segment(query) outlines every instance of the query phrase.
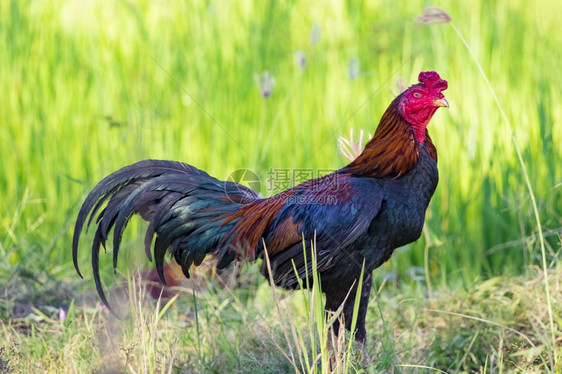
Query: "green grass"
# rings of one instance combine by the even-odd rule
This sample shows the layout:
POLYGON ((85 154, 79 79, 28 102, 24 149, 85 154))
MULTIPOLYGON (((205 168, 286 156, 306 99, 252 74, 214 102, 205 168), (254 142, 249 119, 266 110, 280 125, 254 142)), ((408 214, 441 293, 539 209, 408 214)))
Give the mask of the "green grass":
MULTIPOLYGON (((555 1, 472 1, 461 4, 410 2, 329 2, 319 8, 303 3, 273 1, 214 3, 201 1, 160 3, 147 1, 0 1, 0 197, 0 280, 2 293, 0 307, 0 369, 9 364, 21 371, 89 371, 103 368, 103 355, 111 353, 121 369, 148 372, 184 369, 191 371, 295 371, 285 356, 296 343, 285 340, 269 286, 248 267, 250 282, 230 293, 215 288, 197 295, 200 324, 187 317, 194 297, 183 294, 162 317, 150 305, 130 307, 130 316, 120 323, 97 309, 89 271, 81 282, 73 270, 70 251, 73 220, 85 195, 100 178, 120 167, 148 157, 186 161, 221 179, 240 167, 252 169, 262 178, 264 194, 270 168, 337 169, 347 162, 337 150, 337 138, 353 128, 372 133, 393 95, 396 77, 412 84, 420 70, 437 70, 450 84, 445 94, 452 108, 438 111, 428 128, 439 153, 440 183, 429 209, 423 239, 400 250, 375 275, 384 292, 372 297, 368 318, 373 370, 420 371, 427 365, 446 371, 479 370, 506 372, 520 368, 540 371, 561 361, 560 264, 562 224, 562 73, 558 65, 562 58, 562 6, 555 1), (428 5, 444 7, 470 47, 470 53, 450 25, 416 26, 415 17, 428 5), (511 125, 534 195, 545 244, 541 253, 537 222, 525 176, 506 120, 511 125), (253 78, 267 69, 277 80, 271 97, 263 100, 253 78), (536 348, 515 332, 486 322, 430 312, 428 308, 473 316, 506 326, 533 338, 536 348), (348 79, 348 63, 357 56, 362 70, 355 80, 348 79), (72 299, 78 300, 64 325, 55 318, 60 307, 68 309, 72 299), (316 23, 323 28, 317 43, 311 45, 311 30, 316 23), (303 50, 307 60, 303 70, 295 62, 295 51, 303 50), (498 99, 498 105, 474 60, 478 61, 498 99), (110 344, 104 323, 119 333, 110 344), (546 309, 545 280, 550 287, 552 305, 546 309), (134 341, 141 332, 146 346, 134 341)), ((143 225, 139 220, 127 230, 120 270, 125 273, 147 265, 140 248, 143 225)), ((113 282, 110 256, 102 257, 102 274, 107 285, 113 282)), ((306 332, 307 315, 295 305, 294 322, 306 332)), ((298 304, 301 296, 277 291, 287 303, 298 304)), ((83 242, 80 265, 88 267, 87 243, 83 242)), ((309 333, 297 341, 300 345, 315 344, 309 333)))
MULTIPOLYGON (((10 368, 17 372, 142 372, 152 373, 181 372, 238 372, 243 373, 330 372, 330 356, 322 356, 332 351, 334 372, 462 372, 504 372, 546 372, 545 365, 551 365, 548 349, 548 312, 544 295, 536 292, 543 275, 536 271, 533 277, 494 277, 467 287, 454 289, 437 288, 436 296, 431 301, 423 296, 424 288, 422 284, 395 284, 376 282, 368 312, 367 327, 370 338, 365 350, 370 359, 368 366, 364 366, 362 352, 357 352, 357 347, 341 340, 332 342, 323 318, 317 318, 321 308, 313 306, 315 295, 307 291, 289 292, 272 288, 261 280, 257 267, 253 265, 244 274, 240 282, 250 285, 245 288, 212 287, 194 295, 190 285, 179 290, 179 297, 158 305, 146 296, 136 277, 132 276, 112 295, 123 319, 118 321, 107 310, 96 307, 93 295, 75 292, 76 298, 64 321, 59 320, 58 309, 48 310, 44 304, 37 304, 45 313, 35 310, 24 317, 6 320, 0 324, 0 333, 3 338, 0 354, 0 368, 10 368)), ((559 300, 562 296, 562 270, 559 266, 551 272, 553 296, 559 300)), ((554 303, 554 312, 559 316, 562 312, 560 303, 554 303)), ((551 370, 559 372, 559 365, 551 370)))

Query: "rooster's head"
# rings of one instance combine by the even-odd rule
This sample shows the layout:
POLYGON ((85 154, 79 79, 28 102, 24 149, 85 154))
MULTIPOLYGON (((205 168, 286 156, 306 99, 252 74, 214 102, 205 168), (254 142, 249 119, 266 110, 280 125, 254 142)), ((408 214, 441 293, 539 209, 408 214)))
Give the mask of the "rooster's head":
POLYGON ((399 108, 402 115, 407 122, 411 124, 418 142, 422 143, 425 138, 425 130, 428 123, 438 107, 449 107, 448 103, 441 92, 447 88, 448 84, 446 80, 441 79, 438 73, 431 71, 429 72, 421 72, 418 79, 421 82, 412 86, 401 94, 399 104, 399 108))

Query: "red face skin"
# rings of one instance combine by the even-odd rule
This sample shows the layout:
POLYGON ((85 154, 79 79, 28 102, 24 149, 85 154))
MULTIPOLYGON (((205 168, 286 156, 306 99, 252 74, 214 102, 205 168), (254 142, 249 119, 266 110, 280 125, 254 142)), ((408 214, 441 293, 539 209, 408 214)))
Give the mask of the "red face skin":
POLYGON ((447 88, 447 82, 441 79, 437 73, 433 72, 421 72, 419 79, 421 83, 412 86, 402 94, 399 104, 399 108, 406 121, 412 125, 415 137, 420 144, 424 142, 426 126, 431 119, 438 107, 449 107, 448 103, 441 92, 447 88))

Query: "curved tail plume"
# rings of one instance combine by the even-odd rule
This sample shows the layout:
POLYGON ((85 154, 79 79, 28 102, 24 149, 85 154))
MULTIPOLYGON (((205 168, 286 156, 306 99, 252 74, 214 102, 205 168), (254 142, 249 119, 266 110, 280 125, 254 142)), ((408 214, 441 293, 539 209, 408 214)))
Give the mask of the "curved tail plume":
POLYGON ((146 160, 123 168, 104 178, 88 195, 79 212, 75 227, 72 250, 74 266, 82 278, 78 263, 78 248, 80 236, 84 226, 89 227, 96 215, 95 222, 97 226, 91 250, 91 259, 94 279, 97 291, 103 303, 115 314, 107 299, 102 286, 99 271, 99 256, 100 246, 106 247, 110 232, 113 228, 113 267, 117 266, 118 256, 124 230, 133 214, 138 214, 149 223, 144 239, 146 256, 152 261, 151 243, 156 234, 153 253, 157 271, 162 282, 166 283, 163 271, 165 253, 168 248, 182 268, 183 273, 188 277, 190 266, 199 266, 208 253, 218 256, 220 265, 225 266, 235 258, 232 240, 232 229, 238 220, 225 220, 234 212, 247 203, 256 200, 259 196, 253 191, 237 183, 219 181, 193 166, 178 162, 154 160, 146 160))

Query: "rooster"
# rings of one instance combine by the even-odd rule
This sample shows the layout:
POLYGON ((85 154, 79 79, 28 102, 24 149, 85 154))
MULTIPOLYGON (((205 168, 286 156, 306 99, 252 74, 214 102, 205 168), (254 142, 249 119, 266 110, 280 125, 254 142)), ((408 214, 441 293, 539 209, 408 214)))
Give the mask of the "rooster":
MULTIPOLYGON (((374 135, 357 158, 343 168, 323 177, 310 180, 268 198, 262 198, 254 191, 237 183, 221 181, 190 165, 173 161, 145 160, 123 168, 104 178, 88 195, 79 212, 75 226, 72 249, 74 266, 81 277, 77 257, 80 235, 85 224, 90 225, 97 213, 91 256, 94 282, 101 301, 112 311, 102 287, 99 272, 99 250, 110 238, 109 232, 113 228, 113 266, 116 267, 124 229, 134 213, 149 222, 144 241, 146 254, 150 262, 154 256, 156 269, 164 285, 164 258, 167 252, 173 256, 186 277, 190 276, 191 267, 200 265, 208 255, 215 257, 219 270, 236 260, 254 260, 268 256, 271 274, 264 262, 261 272, 278 286, 290 289, 298 288, 299 284, 312 285, 311 241, 315 243, 317 269, 326 299, 325 310, 336 311, 342 306, 345 327, 350 330, 359 278, 364 270, 355 334, 356 341, 364 343, 366 338, 365 319, 371 286, 372 271, 389 259, 396 248, 417 240, 421 234, 427 207, 438 183, 437 153, 426 128, 437 108, 450 106, 442 93, 449 85, 435 72, 420 72, 419 81, 395 98, 383 115, 374 135)), ((333 327, 338 333, 339 321, 333 327)))

